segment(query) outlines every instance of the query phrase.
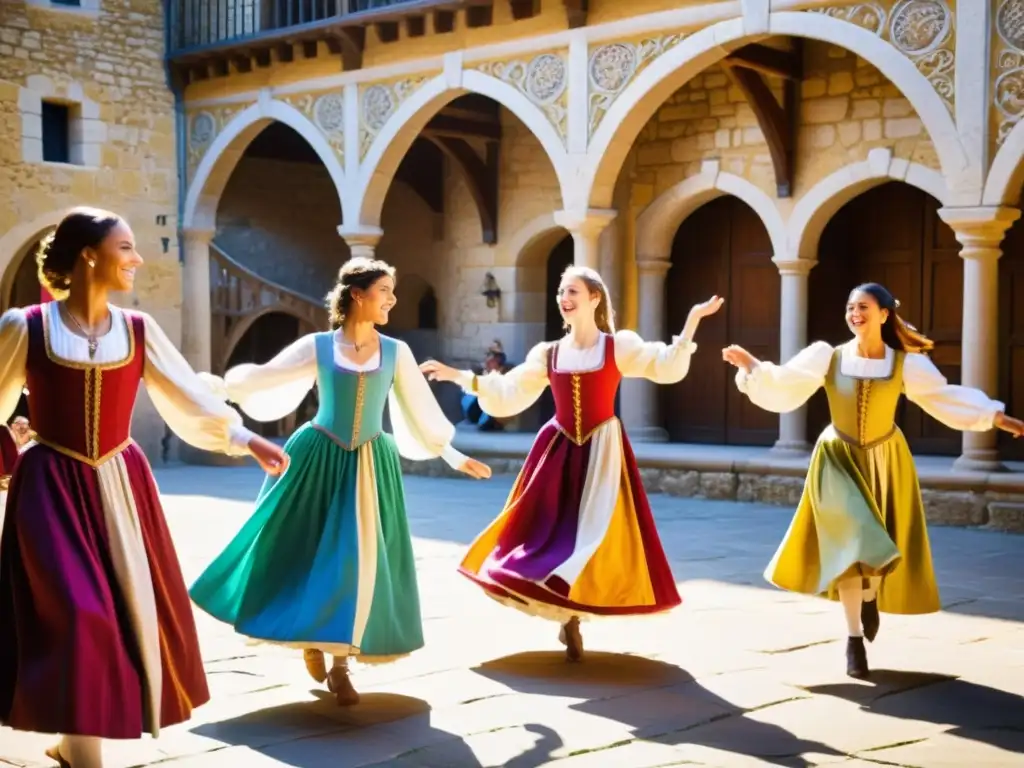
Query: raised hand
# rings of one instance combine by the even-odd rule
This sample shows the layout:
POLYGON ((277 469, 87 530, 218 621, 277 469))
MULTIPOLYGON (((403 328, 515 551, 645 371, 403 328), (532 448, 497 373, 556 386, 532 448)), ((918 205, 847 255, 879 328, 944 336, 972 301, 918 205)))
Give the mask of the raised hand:
POLYGON ((466 461, 459 467, 459 471, 472 477, 478 479, 487 479, 491 477, 492 472, 489 466, 477 460, 467 457, 466 461))
POLYGON ((737 367, 745 370, 749 373, 759 362, 756 358, 743 348, 737 345, 731 345, 722 350, 722 354, 723 360, 737 367))
POLYGON ((1018 438, 1024 435, 1024 421, 1009 416, 1004 413, 999 413, 994 420, 994 426, 1013 435, 1014 438, 1018 438))
POLYGON ((458 376, 458 370, 434 360, 427 360, 419 366, 422 373, 431 381, 440 381, 455 382, 458 376))
POLYGON ((717 313, 724 303, 724 298, 715 295, 708 300, 702 303, 694 305, 690 311, 690 316, 697 319, 701 319, 717 313))
POLYGON ((257 435, 253 435, 248 444, 249 451, 266 473, 272 476, 280 476, 286 469, 289 461, 288 456, 281 447, 257 435))

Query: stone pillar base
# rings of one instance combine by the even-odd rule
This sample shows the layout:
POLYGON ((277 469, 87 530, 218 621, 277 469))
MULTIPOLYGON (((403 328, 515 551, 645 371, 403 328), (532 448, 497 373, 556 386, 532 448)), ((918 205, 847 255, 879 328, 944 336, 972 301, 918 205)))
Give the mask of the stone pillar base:
POLYGON ((643 426, 626 430, 631 443, 665 443, 669 441, 668 431, 663 428, 655 426, 643 426))
POLYGON ((959 471, 994 473, 1008 472, 1009 470, 999 459, 998 450, 967 451, 954 461, 953 469, 959 471))
POLYGON ((803 458, 809 455, 812 446, 808 442, 800 440, 795 441, 787 440, 778 440, 769 451, 770 456, 781 458, 803 458))

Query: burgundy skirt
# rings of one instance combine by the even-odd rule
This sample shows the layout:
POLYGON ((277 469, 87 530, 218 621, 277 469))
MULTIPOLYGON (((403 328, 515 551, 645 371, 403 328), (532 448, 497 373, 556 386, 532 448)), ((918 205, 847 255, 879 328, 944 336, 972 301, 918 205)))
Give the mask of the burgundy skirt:
POLYGON ((0 550, 0 723, 18 730, 132 740, 152 730, 152 720, 164 727, 188 720, 193 708, 208 702, 209 696, 191 606, 147 459, 134 443, 122 452, 129 492, 134 500, 155 596, 162 684, 160 710, 156 717, 149 716, 140 644, 132 625, 125 595, 118 581, 113 562, 101 494, 98 470, 41 444, 22 454, 12 478, 0 550))

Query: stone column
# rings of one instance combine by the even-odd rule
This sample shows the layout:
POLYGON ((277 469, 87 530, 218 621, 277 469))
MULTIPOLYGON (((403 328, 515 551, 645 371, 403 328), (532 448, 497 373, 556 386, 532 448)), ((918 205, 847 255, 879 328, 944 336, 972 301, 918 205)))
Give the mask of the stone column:
POLYGON ((338 227, 338 233, 350 247, 350 258, 362 257, 371 259, 375 258, 375 250, 383 234, 382 230, 378 227, 365 226, 361 227, 347 228, 343 225, 338 227))
MULTIPOLYGON (((667 442, 668 434, 662 425, 659 401, 658 385, 644 379, 625 379, 623 383, 621 403, 623 420, 631 440, 635 442, 667 442)), ((665 334, 665 279, 672 262, 666 260, 637 261, 638 283, 638 315, 637 332, 646 341, 662 339, 665 334)), ((672 332, 681 332, 681 328, 672 332)))
POLYGON ((214 230, 190 229, 181 231, 184 248, 184 260, 182 274, 182 352, 186 359, 195 370, 205 372, 212 371, 212 342, 211 319, 210 243, 214 234, 214 230))
MULTIPOLYGON (((794 259, 790 260, 774 259, 781 276, 779 358, 780 363, 788 361, 807 345, 808 309, 808 274, 817 262, 807 259, 794 259)), ((806 438, 807 422, 806 406, 795 411, 779 415, 779 437, 771 452, 776 455, 793 456, 806 454, 810 447, 806 438)))
MULTIPOLYGON (((971 208, 944 208, 939 211, 940 216, 954 231, 957 240, 962 245, 961 256, 964 262, 962 339, 961 344, 961 384, 982 390, 992 398, 998 395, 999 311, 998 260, 1002 254, 1001 243, 1006 231, 1020 216, 1020 210, 999 206, 971 208)), ((967 432, 963 434, 962 453, 953 466, 958 469, 993 472, 1007 470, 999 460, 997 445, 997 430, 983 433, 967 432)))
POLYGON ((599 240, 602 233, 608 225, 617 215, 617 211, 605 209, 591 209, 581 212, 561 210, 554 213, 555 223, 571 232, 574 243, 574 265, 585 266, 596 270, 600 269, 599 240))

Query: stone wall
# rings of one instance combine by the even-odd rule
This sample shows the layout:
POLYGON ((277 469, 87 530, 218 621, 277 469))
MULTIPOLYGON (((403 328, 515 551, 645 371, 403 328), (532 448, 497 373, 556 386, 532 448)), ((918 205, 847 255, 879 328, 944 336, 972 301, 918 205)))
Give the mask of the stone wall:
MULTIPOLYGON (((39 6, 18 2, 0 2, 0 266, 6 285, 18 268, 17 258, 71 206, 87 204, 111 208, 129 219, 146 264, 137 277, 135 293, 120 301, 151 313, 176 344, 180 336, 181 289, 176 235, 177 185, 174 99, 165 84, 163 61, 163 14, 160 0, 105 0, 97 11, 39 6), (46 99, 68 103, 72 116, 73 164, 42 163, 41 103, 46 99)), ((164 426, 143 393, 133 423, 133 434, 151 457, 159 457, 164 426)))
MULTIPOLYGON (((810 40, 804 42, 804 79, 801 86, 793 198, 778 202, 783 210, 824 177, 842 167, 865 159, 872 148, 891 147, 894 157, 911 160, 937 170, 939 166, 932 144, 908 99, 873 66, 845 49, 810 40)), ((749 180, 774 198, 775 176, 770 155, 756 117, 742 93, 717 64, 698 75, 672 95, 647 124, 635 143, 637 183, 651 188, 655 197, 689 176, 698 174, 702 160, 720 159, 722 170, 749 180)), ((774 77, 768 80, 776 99, 782 100, 782 80, 774 77)))

